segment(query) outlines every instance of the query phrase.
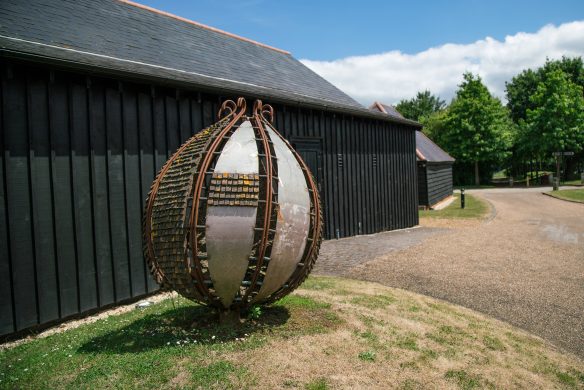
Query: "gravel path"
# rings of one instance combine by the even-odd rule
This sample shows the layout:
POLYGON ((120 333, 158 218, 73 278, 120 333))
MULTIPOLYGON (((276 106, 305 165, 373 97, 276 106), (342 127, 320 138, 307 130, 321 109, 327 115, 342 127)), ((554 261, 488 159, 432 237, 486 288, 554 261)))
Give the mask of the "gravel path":
POLYGON ((496 208, 496 217, 487 222, 424 219, 421 228, 325 242, 314 272, 378 282, 389 286, 402 288, 449 301, 487 314, 532 332, 562 348, 584 358, 584 205, 567 202, 544 196, 537 190, 483 190, 471 192, 488 200, 496 208))

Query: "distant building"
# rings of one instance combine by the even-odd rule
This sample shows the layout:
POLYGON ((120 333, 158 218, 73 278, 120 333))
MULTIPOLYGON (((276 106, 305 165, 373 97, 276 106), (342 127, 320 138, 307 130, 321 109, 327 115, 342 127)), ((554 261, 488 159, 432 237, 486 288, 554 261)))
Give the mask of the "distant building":
MULTIPOLYGON (((416 132, 416 146, 418 189, 418 200, 420 206, 431 208, 439 202, 452 195, 453 189, 453 181, 452 168, 455 160, 418 129, 416 132)), ((396 109, 394 106, 376 102, 370 106, 370 110, 376 110, 397 118, 404 118, 396 109)))
POLYGON ((169 156, 192 135, 216 121, 218 108, 224 100, 245 97, 251 110, 255 98, 275 107, 275 127, 289 140, 309 165, 319 186, 324 211, 326 239, 410 227, 418 224, 416 179, 415 130, 421 127, 418 123, 368 110, 284 51, 125 0, 1 0, 0 5, 0 221, 0 336, 136 298, 159 289, 147 271, 142 251, 142 209, 152 181, 169 156))

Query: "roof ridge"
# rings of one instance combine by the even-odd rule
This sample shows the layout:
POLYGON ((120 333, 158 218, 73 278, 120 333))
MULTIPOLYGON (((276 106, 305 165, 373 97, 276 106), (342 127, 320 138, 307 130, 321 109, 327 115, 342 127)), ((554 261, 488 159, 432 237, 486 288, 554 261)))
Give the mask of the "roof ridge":
POLYGON ((384 114, 388 114, 387 110, 385 109, 384 104, 378 101, 375 101, 376 106, 377 105, 381 112, 386 113, 384 114))
POLYGON ((235 39, 254 44, 258 46, 262 47, 279 52, 285 54, 291 55, 291 52, 287 51, 256 41, 227 32, 220 29, 203 24, 168 12, 164 11, 142 4, 129 0, 117 0, 120 2, 155 13, 165 16, 187 23, 218 33, 222 34, 235 39))

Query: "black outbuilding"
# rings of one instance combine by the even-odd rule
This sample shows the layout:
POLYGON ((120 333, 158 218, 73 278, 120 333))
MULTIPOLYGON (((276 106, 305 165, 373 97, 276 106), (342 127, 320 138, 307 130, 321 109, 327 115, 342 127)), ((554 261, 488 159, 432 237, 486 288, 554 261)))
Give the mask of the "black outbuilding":
POLYGON ((315 174, 324 206, 326 238, 335 238, 410 227, 418 224, 415 140, 418 123, 370 111, 300 63, 287 52, 127 1, 103 0, 5 0, 0 3, 0 252, 0 335, 5 335, 140 297, 157 289, 145 266, 142 250, 142 210, 152 180, 170 155, 190 136, 216 121, 217 110, 222 101, 242 96, 248 99, 248 108, 258 98, 275 107, 275 127, 292 142, 315 174))
POLYGON ((455 160, 437 145, 421 131, 416 131, 416 144, 417 166, 419 206, 430 208, 452 195, 453 191, 453 175, 452 168, 455 160))
MULTIPOLYGON (((416 147, 418 190, 418 195, 419 205, 426 208, 431 208, 453 194, 453 179, 452 170, 455 159, 449 155, 422 132, 419 129, 416 133, 416 147)), ((405 118, 391 105, 375 102, 369 109, 379 111, 396 118, 405 118)))

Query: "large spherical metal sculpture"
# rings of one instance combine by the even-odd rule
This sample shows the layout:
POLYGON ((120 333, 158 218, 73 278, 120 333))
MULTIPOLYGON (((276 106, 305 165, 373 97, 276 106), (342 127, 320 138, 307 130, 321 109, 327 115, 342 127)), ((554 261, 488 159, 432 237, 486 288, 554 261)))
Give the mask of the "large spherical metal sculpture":
POLYGON ((276 130, 272 124, 274 113, 271 107, 256 100, 251 116, 246 116, 246 101, 241 97, 238 102, 226 101, 220 109, 218 122, 203 130, 184 143, 165 164, 154 181, 147 201, 144 220, 145 255, 156 281, 164 288, 175 290, 183 296, 218 309, 222 318, 234 318, 254 304, 272 302, 286 295, 302 283, 312 268, 317 256, 322 236, 322 221, 320 200, 315 182, 306 165, 292 147, 276 130))

